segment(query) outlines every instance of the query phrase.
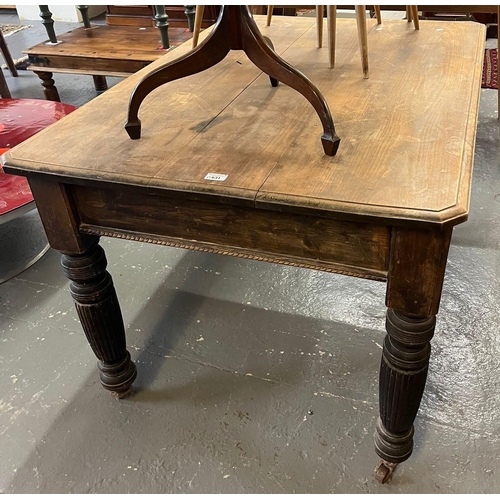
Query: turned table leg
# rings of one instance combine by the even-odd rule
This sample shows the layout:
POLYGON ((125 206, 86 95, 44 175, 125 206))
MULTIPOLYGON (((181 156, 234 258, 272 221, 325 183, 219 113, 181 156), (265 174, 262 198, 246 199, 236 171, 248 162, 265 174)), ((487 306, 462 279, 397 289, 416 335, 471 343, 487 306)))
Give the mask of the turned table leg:
POLYGON ((380 414, 375 435, 375 446, 377 454, 388 464, 381 464, 376 471, 378 480, 385 482, 389 464, 395 464, 408 460, 413 448, 413 423, 417 414, 425 386, 430 356, 430 341, 434 333, 435 325, 435 316, 425 317, 413 317, 392 309, 388 309, 386 321, 387 334, 384 342, 380 373, 379 402, 380 414))
POLYGON ((107 263, 104 251, 99 244, 99 237, 81 234, 79 230, 79 217, 70 186, 55 181, 38 178, 30 178, 29 183, 51 247, 62 253, 62 264, 64 272, 70 281, 70 289, 83 329, 92 349, 99 360, 98 365, 102 385, 119 398, 125 397, 130 393, 132 384, 136 377, 136 369, 126 348, 125 330, 119 304, 111 276, 106 270, 107 263))
POLYGON ((396 466, 410 457, 413 447, 413 423, 416 417, 425 387, 431 349, 430 342, 434 333, 451 237, 451 229, 424 230, 407 228, 392 228, 386 302, 388 308, 386 320, 387 334, 384 341, 380 372, 379 403, 380 414, 374 438, 376 451, 382 460, 375 470, 376 479, 383 483, 389 480, 396 466))
POLYGON ((83 329, 91 347, 99 361, 98 366, 100 373, 101 384, 119 398, 124 398, 129 394, 137 374, 135 365, 131 360, 130 355, 126 348, 124 325, 119 304, 110 274, 106 270, 107 263, 104 251, 100 245, 96 245, 87 252, 77 255, 62 255, 61 261, 65 274, 71 282, 70 289, 83 329))
POLYGON ((94 86, 95 86, 96 91, 106 91, 108 88, 106 77, 101 75, 93 75, 94 86))
POLYGON ((49 72, 39 71, 35 71, 35 72, 41 80, 44 88, 44 94, 46 99, 53 101, 60 102, 60 98, 57 89, 54 84, 54 80, 52 79, 53 73, 49 72))

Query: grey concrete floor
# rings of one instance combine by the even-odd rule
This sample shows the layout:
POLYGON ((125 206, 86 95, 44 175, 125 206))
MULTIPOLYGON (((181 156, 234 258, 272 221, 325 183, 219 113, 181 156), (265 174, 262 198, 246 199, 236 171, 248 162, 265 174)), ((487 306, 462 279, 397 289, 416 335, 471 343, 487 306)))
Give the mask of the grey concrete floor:
MULTIPOLYGON (((95 359, 79 325, 56 252, 50 250, 42 260, 16 278, 0 286, 0 493, 163 493, 186 492, 261 493, 361 493, 500 492, 500 329, 500 205, 499 132, 496 90, 482 90, 470 221, 455 228, 425 394, 416 423, 414 456, 399 467, 391 483, 382 486, 372 478, 377 459, 371 442, 377 416, 378 371, 384 334, 384 284, 307 270, 102 238, 121 304, 127 331, 127 343, 140 371, 132 397, 116 402, 99 385, 95 359)), ((96 95, 90 78, 61 75, 57 83, 62 100, 79 105, 96 95)), ((38 79, 24 71, 19 79, 7 78, 14 97, 42 97, 38 79)), ((14 53, 45 38, 36 26, 6 39, 14 53)))

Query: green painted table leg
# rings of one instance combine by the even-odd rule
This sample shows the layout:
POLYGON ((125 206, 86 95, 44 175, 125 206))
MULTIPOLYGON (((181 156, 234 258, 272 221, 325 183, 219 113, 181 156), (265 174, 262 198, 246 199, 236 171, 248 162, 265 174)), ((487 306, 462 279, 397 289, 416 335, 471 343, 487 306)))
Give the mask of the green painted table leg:
POLYGON ((76 5, 79 10, 81 14, 85 29, 86 28, 91 28, 91 26, 88 11, 88 5, 76 5))
POLYGON ((192 32, 194 31, 195 13, 195 6, 193 5, 186 5, 185 8, 186 8, 185 12, 188 22, 189 31, 192 32))
POLYGON ((168 35, 168 29, 169 25, 168 20, 168 16, 165 10, 165 6, 155 6, 156 15, 154 17, 157 22, 156 27, 159 29, 161 38, 162 45, 164 49, 168 49, 170 47, 168 35))
POLYGON ((50 42, 55 44, 58 43, 54 28, 54 22, 52 18, 52 14, 49 9, 47 5, 40 5, 40 14, 39 14, 46 29, 50 42))

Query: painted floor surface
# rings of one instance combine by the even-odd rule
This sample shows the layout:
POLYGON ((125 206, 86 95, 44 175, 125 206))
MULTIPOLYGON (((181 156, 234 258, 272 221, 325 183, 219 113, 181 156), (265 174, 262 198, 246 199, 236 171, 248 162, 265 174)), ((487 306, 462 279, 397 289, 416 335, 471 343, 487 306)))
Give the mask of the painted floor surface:
MULTIPOLYGON (((36 265, 0 287, 0 493, 357 493, 500 492, 500 208, 499 127, 497 119, 497 91, 482 90, 470 219, 454 231, 426 390, 416 424, 414 454, 385 486, 372 478, 377 459, 372 442, 378 410, 378 370, 384 333, 385 284, 307 270, 119 240, 102 239, 122 308, 127 331, 127 344, 139 370, 133 396, 118 402, 100 387, 95 359, 80 328, 57 253, 51 250, 36 265)), ((95 96, 91 78, 57 74, 56 81, 62 101, 79 106, 95 96)), ((25 70, 17 80, 5 72, 13 97, 43 97, 38 78, 25 70)), ((35 26, 6 38, 15 58, 26 47, 44 40, 43 27, 35 26)), ((67 23, 55 23, 63 32, 75 26, 67 23)))

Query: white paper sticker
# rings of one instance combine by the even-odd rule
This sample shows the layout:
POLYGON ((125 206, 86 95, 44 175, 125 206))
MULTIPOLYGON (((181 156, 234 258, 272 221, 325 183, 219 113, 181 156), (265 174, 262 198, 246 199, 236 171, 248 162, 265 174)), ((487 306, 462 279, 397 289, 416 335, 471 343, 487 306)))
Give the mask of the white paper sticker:
POLYGON ((220 181, 224 181, 226 180, 228 176, 227 174, 209 173, 205 176, 205 178, 203 179, 208 180, 220 181))

